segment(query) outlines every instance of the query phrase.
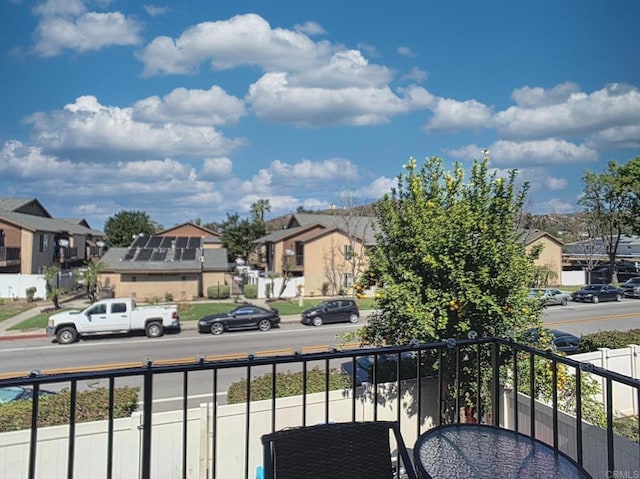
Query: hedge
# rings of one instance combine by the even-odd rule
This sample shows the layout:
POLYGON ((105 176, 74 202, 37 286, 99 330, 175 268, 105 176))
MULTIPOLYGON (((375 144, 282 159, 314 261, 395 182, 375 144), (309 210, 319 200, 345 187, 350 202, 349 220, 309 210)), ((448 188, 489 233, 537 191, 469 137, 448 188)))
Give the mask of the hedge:
POLYGON ((245 285, 243 288, 243 293, 246 299, 257 299, 258 297, 258 286, 256 285, 245 285))
MULTIPOLYGON (((294 396, 303 394, 303 372, 276 373, 276 397, 278 398, 294 396)), ((272 398, 272 375, 269 373, 262 376, 252 379, 250 384, 252 401, 268 399, 272 398)), ((311 394, 325 391, 325 371, 315 367, 307 372, 307 384, 306 393, 311 394)), ((227 403, 232 404, 246 402, 246 379, 230 384, 227 395, 227 403)), ((345 389, 350 387, 349 379, 344 373, 332 368, 329 372, 329 390, 336 390, 345 389)))
POLYGON ((579 352, 589 352, 596 351, 600 348, 608 348, 613 349, 624 348, 632 344, 640 345, 640 329, 633 329, 626 331, 619 331, 615 330, 609 331, 603 331, 583 335, 579 344, 579 352))
MULTIPOLYGON (((70 390, 66 389, 57 394, 41 396, 38 402, 38 427, 43 427, 69 424, 70 418, 71 395, 70 390)), ((77 392, 75 418, 77 423, 108 420, 109 392, 107 388, 98 388, 93 390, 77 392)), ((14 431, 31 428, 32 400, 25 400, 0 404, 0 432, 14 431)), ((133 412, 137 410, 138 406, 139 387, 132 387, 127 386, 114 389, 114 418, 130 417, 133 412)))
POLYGON ((207 297, 210 299, 225 299, 230 297, 230 286, 226 284, 219 285, 213 286, 209 286, 207 289, 207 297))

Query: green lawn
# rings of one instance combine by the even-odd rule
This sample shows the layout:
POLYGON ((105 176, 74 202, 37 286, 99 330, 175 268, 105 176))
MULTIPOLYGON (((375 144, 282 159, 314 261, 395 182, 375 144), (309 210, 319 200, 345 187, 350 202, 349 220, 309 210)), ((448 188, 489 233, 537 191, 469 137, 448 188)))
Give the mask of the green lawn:
POLYGON ((17 315, 30 308, 27 306, 13 306, 4 304, 0 309, 0 322, 17 315))
MULTIPOLYGON (((48 321, 48 317, 55 313, 51 312, 46 313, 41 313, 36 316, 21 322, 9 328, 9 330, 17 330, 19 331, 35 329, 42 329, 46 328, 48 321)), ((55 312, 60 312, 69 310, 71 308, 63 308, 55 312)))

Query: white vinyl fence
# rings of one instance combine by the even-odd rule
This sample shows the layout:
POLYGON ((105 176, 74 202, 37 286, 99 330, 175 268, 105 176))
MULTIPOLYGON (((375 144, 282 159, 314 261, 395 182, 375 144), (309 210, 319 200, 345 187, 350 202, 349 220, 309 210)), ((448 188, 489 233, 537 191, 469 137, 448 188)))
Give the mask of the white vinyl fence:
MULTIPOLYGON (((255 469, 262 463, 262 448, 260 437, 271 430, 271 400, 250 403, 250 418, 247 424, 247 404, 218 406, 214 430, 212 403, 206 403, 187 411, 187 478, 200 479, 212 477, 211 464, 214 435, 216 439, 215 477, 227 479, 244 478, 245 430, 249 423, 249 478, 254 477, 255 469)), ((183 416, 181 411, 153 414, 151 462, 152 478, 163 479, 182 477, 182 438, 183 416)), ((107 422, 77 424, 76 432, 74 477, 104 477, 106 469, 107 422)), ((139 477, 142 439, 141 414, 135 413, 132 417, 115 420, 113 467, 114 478, 129 479, 139 477)), ((36 468, 36 478, 65 477, 68 445, 69 427, 65 425, 39 429, 36 468)), ((30 430, 0 433, 0 477, 27 477, 30 430)), ((606 431, 583 422, 585 467, 595 477, 606 477, 606 431)), ((409 448, 417 439, 417 405, 413 403, 417 395, 415 382, 403 383, 401 394, 401 413, 402 435, 409 448)), ((276 399, 276 429, 301 424, 303 397, 276 399)), ((638 446, 625 438, 615 436, 616 470, 636 471, 640 462, 638 446)), ((395 383, 379 385, 377 414, 378 420, 396 420, 398 403, 395 383)), ((340 390, 329 393, 329 422, 351 421, 351 390, 340 390)), ((423 381, 421 431, 435 426, 437 380, 423 381)), ((558 432, 560 449, 575 458, 575 418, 560 412, 558 432)), ((553 415, 550 406, 536 403, 536 436, 547 443, 553 444, 553 415)), ((325 394, 320 393, 306 396, 307 424, 325 423, 325 394)), ((356 420, 373 420, 373 391, 364 386, 356 391, 356 420)), ((505 391, 501 405, 501 425, 513 429, 513 392, 505 391)), ((519 429, 529 434, 529 397, 519 394, 519 429)))
MULTIPOLYGON (((5 299, 24 299, 27 297, 26 292, 27 288, 36 287, 34 298, 46 298, 46 283, 44 275, 38 274, 30 274, 26 275, 20 274, 0 274, 0 298, 5 299)), ((68 270, 59 272, 56 279, 56 283, 59 289, 70 291, 75 289, 77 280, 72 270, 68 270)))

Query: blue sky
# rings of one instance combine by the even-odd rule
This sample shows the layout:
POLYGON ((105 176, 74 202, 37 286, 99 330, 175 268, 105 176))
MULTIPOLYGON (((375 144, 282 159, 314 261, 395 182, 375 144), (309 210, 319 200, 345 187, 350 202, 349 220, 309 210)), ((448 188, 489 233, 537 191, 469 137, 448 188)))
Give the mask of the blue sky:
POLYGON ((492 167, 502 172, 515 167, 532 186, 527 209, 535 214, 576 212, 584 170, 602 171, 610 159, 623 163, 640 154, 640 2, 635 0, 491 1, 389 1, 198 0, 161 2, 57 0, 42 1, 0 0, 0 196, 37 197, 54 217, 81 217, 100 230, 106 218, 122 210, 143 210, 166 228, 199 217, 205 222, 222 220, 228 212, 246 216, 253 201, 267 197, 273 209, 266 218, 295 211, 300 206, 313 210, 344 205, 346 195, 363 204, 380 198, 390 188, 409 157, 442 156, 448 166, 458 161, 467 167, 488 148, 492 167))

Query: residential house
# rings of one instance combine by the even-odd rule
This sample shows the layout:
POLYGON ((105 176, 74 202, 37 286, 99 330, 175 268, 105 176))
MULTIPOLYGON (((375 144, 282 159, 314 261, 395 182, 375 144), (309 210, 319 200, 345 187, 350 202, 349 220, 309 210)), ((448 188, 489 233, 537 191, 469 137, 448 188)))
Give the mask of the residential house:
POLYGON ((546 285, 560 285, 562 278, 562 253, 563 243, 552 235, 544 231, 536 229, 523 230, 523 239, 527 253, 530 253, 534 247, 541 245, 542 249, 534 264, 538 267, 545 270, 549 273, 546 278, 541 278, 546 285))
POLYGON ((305 295, 336 294, 346 291, 366 268, 368 263, 365 250, 375 244, 373 227, 375 220, 371 217, 337 214, 333 215, 323 214, 293 214, 284 229, 273 232, 256 240, 260 253, 260 264, 265 270, 265 274, 281 275, 286 274, 293 277, 304 276, 305 295))
POLYGON ((29 274, 40 274, 45 267, 55 265, 64 270, 82 265, 86 261, 102 255, 104 234, 100 231, 92 229, 84 219, 69 219, 53 218, 40 202, 34 198, 16 198, 0 197, 0 273, 29 274))
POLYGON ((186 222, 164 230, 155 234, 159 236, 174 236, 201 237, 205 248, 222 248, 223 246, 219 233, 192 222, 186 222))
POLYGON ((114 297, 132 297, 142 301, 157 299, 188 300, 205 296, 208 288, 232 283, 227 255, 217 234, 193 224, 185 224, 162 232, 158 235, 142 235, 135 239, 130 248, 112 248, 100 259, 103 266, 99 278, 100 287, 111 291, 114 297), (186 236, 171 234, 178 232, 196 232, 197 236, 186 236))

